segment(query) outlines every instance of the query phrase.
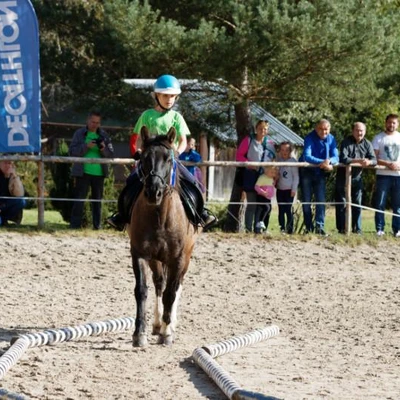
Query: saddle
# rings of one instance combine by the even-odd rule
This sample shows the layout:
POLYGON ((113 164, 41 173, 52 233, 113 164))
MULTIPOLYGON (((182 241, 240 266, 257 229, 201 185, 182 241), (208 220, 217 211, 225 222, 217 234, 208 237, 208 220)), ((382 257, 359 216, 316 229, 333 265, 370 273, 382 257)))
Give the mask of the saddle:
MULTIPOLYGON (((181 177, 179 183, 178 189, 185 212, 189 220, 194 226, 198 226, 202 222, 201 217, 204 205, 204 200, 200 189, 195 183, 191 182, 183 177, 181 177)), ((135 174, 128 177, 127 184, 122 191, 118 200, 118 210, 124 221, 129 223, 133 207, 135 202, 143 188, 143 184, 137 174, 135 174)))

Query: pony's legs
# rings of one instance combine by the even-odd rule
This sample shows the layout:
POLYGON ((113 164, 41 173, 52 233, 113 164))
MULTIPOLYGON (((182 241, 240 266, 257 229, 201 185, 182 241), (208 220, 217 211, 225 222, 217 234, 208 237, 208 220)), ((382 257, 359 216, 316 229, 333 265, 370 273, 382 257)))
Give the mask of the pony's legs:
POLYGON ((168 271, 167 283, 163 295, 163 303, 164 307, 163 320, 160 333, 159 342, 170 346, 174 340, 174 335, 177 323, 177 311, 180 297, 182 290, 182 283, 189 264, 190 256, 188 257, 183 257, 173 266, 169 266, 168 271))
POLYGON ((135 326, 135 330, 133 336, 133 346, 138 347, 143 347, 147 345, 146 326, 146 302, 148 294, 147 277, 147 266, 145 260, 135 257, 131 251, 132 255, 132 261, 135 278, 136 282, 135 289, 135 295, 137 311, 136 314, 135 326))
POLYGON ((157 261, 150 261, 149 264, 151 269, 153 273, 153 281, 155 288, 156 300, 155 298, 154 318, 152 334, 157 335, 160 333, 162 322, 163 309, 164 309, 162 301, 162 294, 165 287, 165 277, 163 271, 163 266, 161 262, 157 261))

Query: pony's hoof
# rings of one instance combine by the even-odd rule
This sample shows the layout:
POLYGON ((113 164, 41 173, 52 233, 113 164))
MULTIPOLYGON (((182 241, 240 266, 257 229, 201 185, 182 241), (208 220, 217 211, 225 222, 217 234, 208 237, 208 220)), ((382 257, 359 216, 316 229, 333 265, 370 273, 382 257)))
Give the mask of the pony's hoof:
POLYGON ((146 335, 141 335, 137 336, 133 335, 133 347, 143 347, 147 346, 147 339, 146 335))
POLYGON ((159 335, 158 342, 158 344, 162 344, 166 346, 171 346, 173 343, 174 342, 173 337, 172 335, 165 336, 161 335, 159 335))

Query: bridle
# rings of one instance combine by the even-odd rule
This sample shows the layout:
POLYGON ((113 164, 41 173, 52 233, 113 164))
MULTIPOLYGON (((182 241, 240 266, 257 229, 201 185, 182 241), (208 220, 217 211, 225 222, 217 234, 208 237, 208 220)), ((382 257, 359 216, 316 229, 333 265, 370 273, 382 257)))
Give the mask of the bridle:
MULTIPOLYGON (((144 164, 142 160, 143 159, 146 152, 145 150, 142 154, 141 159, 138 166, 138 174, 141 182, 145 185, 148 178, 153 177, 160 179, 162 185, 162 189, 164 189, 169 186, 170 186, 169 182, 170 178, 171 170, 163 177, 156 172, 152 169, 146 174, 142 166, 144 164)), ((148 147, 157 146, 162 146, 168 150, 173 151, 172 147, 168 146, 168 145, 162 142, 157 142, 148 147)))

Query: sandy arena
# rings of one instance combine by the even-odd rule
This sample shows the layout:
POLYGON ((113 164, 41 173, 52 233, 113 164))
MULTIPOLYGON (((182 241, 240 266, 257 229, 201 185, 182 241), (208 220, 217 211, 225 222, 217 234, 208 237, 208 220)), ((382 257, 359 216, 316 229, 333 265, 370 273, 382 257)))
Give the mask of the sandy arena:
MULTIPOLYGON (((29 349, 0 382, 0 387, 33 399, 119 399, 170 400, 225 399, 224 394, 193 361, 191 354, 196 347, 216 342, 272 324, 278 325, 282 331, 279 336, 218 358, 218 362, 245 389, 288 400, 315 399, 398 399, 400 395, 400 254, 394 242, 382 240, 375 248, 364 244, 354 248, 332 244, 329 238, 270 240, 251 237, 227 236, 212 233, 200 235, 185 282, 179 309, 179 323, 175 345, 171 347, 156 345, 156 337, 149 335, 149 346, 144 349, 131 348, 131 331, 117 332, 60 344, 29 349)), ((102 233, 97 236, 84 237, 77 234, 26 234, 2 231, 0 235, 1 258, 0 323, 0 355, 8 348, 10 340, 15 335, 127 316, 135 317, 134 287, 127 235, 102 233)), ((149 312, 153 309, 154 291, 150 287, 149 312)))

